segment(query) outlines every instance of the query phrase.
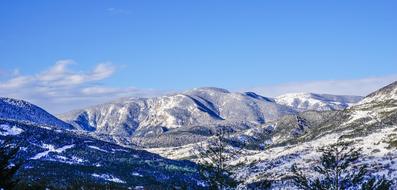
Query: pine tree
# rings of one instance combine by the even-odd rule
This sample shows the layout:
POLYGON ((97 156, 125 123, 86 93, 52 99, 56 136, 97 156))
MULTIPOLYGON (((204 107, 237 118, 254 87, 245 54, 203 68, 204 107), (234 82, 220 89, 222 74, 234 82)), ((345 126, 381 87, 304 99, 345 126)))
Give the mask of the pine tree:
POLYGON ((208 181, 211 189, 227 189, 235 187, 238 183, 230 177, 232 175, 229 171, 231 168, 225 163, 240 154, 240 150, 232 149, 228 148, 227 140, 227 136, 229 133, 226 129, 222 128, 218 130, 212 139, 208 141, 208 145, 202 145, 197 147, 198 151, 197 155, 199 159, 199 171, 202 176, 208 181))
POLYGON ((356 166, 354 165, 362 155, 361 154, 361 150, 351 146, 351 142, 340 142, 318 149, 322 153, 319 164, 314 167, 314 171, 318 173, 319 177, 311 179, 302 173, 295 164, 292 167, 292 181, 298 188, 306 190, 343 190, 347 189, 378 190, 386 190, 390 188, 391 182, 385 179, 378 180, 374 177, 369 176, 368 168, 367 165, 356 166))
POLYGON ((6 189, 4 190, 13 189, 18 182, 18 181, 14 179, 14 177, 16 173, 21 166, 22 165, 21 163, 17 163, 11 164, 11 160, 13 160, 16 156, 17 152, 19 151, 19 147, 10 145, 9 146, 10 140, 7 140, 1 144, 0 147, 0 189, 6 189))

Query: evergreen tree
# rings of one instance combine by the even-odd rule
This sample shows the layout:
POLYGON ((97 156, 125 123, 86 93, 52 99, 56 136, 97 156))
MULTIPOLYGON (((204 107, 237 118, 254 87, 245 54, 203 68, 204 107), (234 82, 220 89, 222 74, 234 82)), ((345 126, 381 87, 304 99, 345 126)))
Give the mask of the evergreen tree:
POLYGON ((213 138, 208 141, 208 145, 202 145, 197 147, 198 151, 199 165, 200 165, 199 170, 200 174, 208 181, 211 189, 229 189, 237 186, 237 182, 231 178, 230 167, 225 163, 240 154, 240 150, 228 148, 227 137, 229 133, 226 129, 222 128, 217 131, 213 138))
POLYGON ((6 189, 4 190, 13 189, 18 182, 18 181, 14 179, 14 177, 17 171, 20 167, 22 163, 11 163, 11 160, 13 160, 19 150, 19 147, 10 145, 10 140, 5 140, 0 146, 0 189, 6 189))
POLYGON ((386 190, 390 188, 391 182, 383 178, 379 181, 374 177, 370 177, 367 169, 367 165, 356 166, 354 165, 362 155, 361 154, 361 150, 351 146, 351 142, 340 142, 318 149, 322 154, 320 158, 320 164, 314 167, 314 171, 318 173, 319 177, 311 179, 302 173, 295 164, 292 167, 292 174, 293 172, 292 180, 295 185, 301 189, 308 190, 340 190, 351 189, 374 190, 386 190))

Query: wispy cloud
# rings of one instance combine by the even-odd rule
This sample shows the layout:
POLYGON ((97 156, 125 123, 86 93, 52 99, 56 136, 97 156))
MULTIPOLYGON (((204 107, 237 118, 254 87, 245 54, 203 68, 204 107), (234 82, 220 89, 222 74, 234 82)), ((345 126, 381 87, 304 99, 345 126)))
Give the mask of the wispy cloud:
POLYGON ((375 77, 363 78, 359 79, 347 80, 334 80, 312 81, 300 82, 279 84, 273 85, 262 86, 246 89, 243 91, 252 91, 256 92, 265 96, 274 97, 283 94, 287 93, 302 92, 325 93, 329 94, 350 95, 359 95, 364 96, 376 90, 397 80, 397 75, 389 75, 391 76, 375 77))
POLYGON ((163 92, 149 89, 139 89, 132 87, 121 88, 105 86, 98 83, 112 76, 116 71, 116 67, 111 63, 103 63, 97 64, 91 71, 76 71, 71 69, 70 66, 76 63, 72 60, 61 60, 56 62, 53 66, 46 70, 32 75, 22 75, 19 71, 9 76, 4 81, 0 81, 0 96, 16 98, 27 100, 44 108, 53 113, 59 113, 86 106, 101 103, 120 97, 132 96, 141 97, 148 97, 161 94, 163 92))
POLYGON ((106 11, 111 14, 118 15, 127 15, 131 14, 131 11, 119 8, 118 8, 110 7, 112 8, 107 8, 106 11))

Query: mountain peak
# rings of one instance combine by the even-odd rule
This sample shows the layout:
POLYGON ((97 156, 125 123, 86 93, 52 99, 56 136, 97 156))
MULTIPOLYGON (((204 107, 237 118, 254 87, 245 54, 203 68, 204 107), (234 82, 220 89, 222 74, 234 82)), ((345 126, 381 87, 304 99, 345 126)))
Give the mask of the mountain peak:
POLYGON ((68 129, 72 128, 72 126, 60 120, 54 116, 47 112, 41 108, 35 105, 23 100, 14 99, 12 98, 0 97, 0 118, 6 120, 17 120, 30 122, 42 125, 46 125, 57 126, 62 127, 68 129))
POLYGON ((8 103, 10 105, 18 107, 31 107, 32 105, 32 104, 26 101, 22 100, 16 99, 5 97, 0 97, 0 101, 5 102, 3 103, 8 103))

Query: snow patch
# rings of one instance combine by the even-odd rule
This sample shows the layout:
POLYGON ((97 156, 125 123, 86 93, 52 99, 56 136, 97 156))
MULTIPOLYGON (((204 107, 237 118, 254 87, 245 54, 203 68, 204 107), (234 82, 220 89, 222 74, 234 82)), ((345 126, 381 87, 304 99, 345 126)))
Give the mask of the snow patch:
POLYGON ((112 149, 113 152, 117 152, 115 151, 122 152, 130 152, 128 150, 122 149, 112 149))
POLYGON ((95 174, 90 175, 96 178, 99 178, 104 180, 113 182, 118 183, 126 183, 126 182, 118 178, 108 174, 99 174, 93 173, 95 174))
POLYGON ((52 130, 52 128, 47 126, 40 125, 39 127, 47 130, 52 130))
POLYGON ((76 145, 72 144, 73 145, 67 145, 57 149, 53 146, 55 145, 47 144, 43 144, 41 147, 45 149, 47 149, 48 150, 37 154, 31 158, 29 159, 33 160, 37 160, 42 158, 46 156, 51 152, 56 153, 61 153, 67 150, 68 149, 72 148, 76 145))
POLYGON ((55 159, 45 159, 49 161, 53 161, 69 164, 71 165, 76 164, 83 164, 83 163, 88 161, 84 160, 81 158, 74 156, 73 156, 70 158, 63 156, 57 155, 56 154, 55 159))
POLYGON ((133 172, 132 175, 134 176, 143 177, 143 175, 141 175, 141 174, 137 172, 133 172))
POLYGON ((11 127, 9 125, 4 124, 0 125, 0 135, 3 136, 13 136, 21 134, 21 133, 25 131, 24 130, 15 126, 11 127))
POLYGON ((102 149, 96 146, 89 145, 88 147, 92 149, 93 149, 104 152, 109 153, 109 151, 102 149))

